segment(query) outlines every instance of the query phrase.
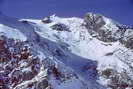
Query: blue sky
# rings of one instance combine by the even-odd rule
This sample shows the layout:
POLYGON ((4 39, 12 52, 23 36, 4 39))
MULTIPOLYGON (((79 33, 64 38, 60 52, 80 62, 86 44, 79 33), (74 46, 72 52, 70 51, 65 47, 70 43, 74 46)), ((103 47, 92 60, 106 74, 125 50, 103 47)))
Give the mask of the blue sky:
MULTIPOLYGON (((2 12, 5 14, 9 16, 21 18, 43 18, 43 17, 51 15, 55 13, 59 16, 64 17, 71 17, 73 16, 82 17, 88 12, 99 13, 111 18, 123 24, 124 24, 128 25, 133 26, 133 0, 3 0, 4 1, 4 3, 0 2, 0 8, 2 5, 2 12)), ((1 0, 0 1, 3 1, 1 0)))

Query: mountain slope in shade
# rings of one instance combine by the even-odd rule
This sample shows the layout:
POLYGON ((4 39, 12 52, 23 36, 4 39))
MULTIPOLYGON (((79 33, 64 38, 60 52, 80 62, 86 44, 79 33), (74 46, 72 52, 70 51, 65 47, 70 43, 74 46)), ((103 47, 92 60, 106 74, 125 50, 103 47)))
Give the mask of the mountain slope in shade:
POLYGON ((120 24, 112 20, 101 15, 96 14, 88 13, 84 19, 74 17, 70 18, 61 18, 54 15, 46 18, 42 20, 24 19, 18 20, 20 19, 8 17, 1 14, 0 17, 0 88, 3 89, 75 89, 132 89, 133 87, 133 59, 132 61, 133 53, 132 51, 133 47, 133 32, 132 28, 120 24))

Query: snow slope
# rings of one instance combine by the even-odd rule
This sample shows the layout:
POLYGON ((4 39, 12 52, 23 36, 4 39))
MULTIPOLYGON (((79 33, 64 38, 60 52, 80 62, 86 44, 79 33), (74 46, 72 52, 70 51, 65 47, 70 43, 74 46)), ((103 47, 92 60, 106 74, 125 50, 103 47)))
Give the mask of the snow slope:
MULTIPOLYGON (((22 77, 22 81, 18 83, 12 84, 9 83, 7 89, 66 89, 121 89, 125 89, 127 88, 132 89, 133 87, 132 77, 133 73, 132 71, 133 65, 132 56, 133 58, 132 51, 130 45, 127 46, 129 35, 132 39, 132 34, 127 34, 129 30, 128 28, 119 28, 123 25, 119 25, 115 22, 103 16, 90 13, 83 19, 74 17, 70 18, 61 18, 54 15, 49 17, 46 19, 42 20, 24 19, 20 20, 2 15, 0 17, 0 35, 8 38, 6 39, 13 39, 16 41, 18 40, 26 45, 30 48, 28 52, 32 52, 30 53, 34 56, 28 56, 27 60, 29 59, 33 61, 35 55, 38 61, 34 64, 36 69, 35 76, 28 80, 24 80, 22 77), (122 30, 124 29, 124 33, 118 30, 122 30), (44 88, 45 84, 49 85, 44 88), (103 32, 101 36, 101 31, 103 32), (109 33, 111 34, 104 34, 109 33)), ((34 71, 29 61, 19 60, 20 66, 15 69, 21 70, 22 74, 26 71, 34 71), (29 65, 29 67, 26 66, 29 65)), ((0 62, 0 66, 4 65, 4 62, 0 62)), ((10 61, 5 64, 9 65, 10 61)), ((8 77, 13 74, 9 73, 8 77)), ((14 69, 12 72, 16 70, 14 69)), ((8 40, 7 43, 8 45, 8 40)))

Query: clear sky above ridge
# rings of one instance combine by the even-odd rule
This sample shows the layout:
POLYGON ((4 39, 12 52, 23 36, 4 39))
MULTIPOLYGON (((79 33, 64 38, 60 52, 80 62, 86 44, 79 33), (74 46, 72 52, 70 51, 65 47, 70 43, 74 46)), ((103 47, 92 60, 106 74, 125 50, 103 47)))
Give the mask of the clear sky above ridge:
POLYGON ((133 26, 133 0, 0 0, 0 6, 3 13, 9 16, 21 18, 42 18, 46 16, 52 15, 52 14, 56 13, 57 16, 66 17, 71 17, 73 16, 82 17, 88 12, 99 13, 111 18, 123 24, 124 24, 128 25, 133 26), (3 1, 5 2, 2 2, 3 1))

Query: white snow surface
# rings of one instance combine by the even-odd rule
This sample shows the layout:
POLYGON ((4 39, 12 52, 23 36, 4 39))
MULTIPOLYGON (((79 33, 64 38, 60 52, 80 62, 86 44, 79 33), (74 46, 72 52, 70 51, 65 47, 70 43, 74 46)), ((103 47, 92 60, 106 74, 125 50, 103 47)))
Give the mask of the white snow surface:
MULTIPOLYGON (((29 40, 35 40, 32 38, 36 38, 36 34, 48 41, 46 42, 52 42, 47 44, 50 45, 49 51, 46 50, 35 42, 34 46, 40 54, 41 59, 43 57, 45 58, 46 55, 53 57, 51 50, 53 51, 56 48, 61 48, 60 44, 61 45, 66 44, 64 45, 69 45, 68 50, 62 49, 62 53, 66 55, 62 57, 56 57, 57 63, 61 62, 66 68, 66 66, 76 73, 79 78, 80 79, 75 79, 75 78, 66 81, 58 85, 57 81, 52 78, 51 83, 56 87, 53 89, 87 89, 85 88, 87 85, 88 89, 106 89, 106 86, 104 87, 105 86, 107 81, 93 77, 92 76, 93 70, 85 71, 87 70, 83 69, 85 65, 89 64, 88 63, 94 62, 94 64, 93 63, 91 64, 96 66, 97 66, 97 70, 103 70, 107 68, 114 68, 120 70, 118 71, 122 71, 122 69, 128 69, 128 65, 124 63, 120 60, 119 59, 117 55, 117 51, 120 49, 125 51, 130 49, 125 48, 119 41, 110 43, 103 42, 97 39, 92 37, 88 32, 86 28, 82 26, 83 19, 74 17, 70 18, 61 18, 56 16, 52 16, 50 17, 52 21, 53 22, 46 24, 41 21, 42 20, 23 19, 29 22, 28 23, 24 23, 19 20, 10 18, 5 16, 0 16, 0 35, 4 35, 8 37, 8 38, 12 38, 24 41, 29 40), (57 31, 52 29, 51 26, 58 23, 60 23, 64 24, 69 27, 69 28, 71 32, 63 31, 57 31), (114 55, 106 56, 107 53, 114 53, 114 55), (95 64, 96 61, 98 63, 96 64, 95 64)), ((111 25, 111 27, 115 29, 116 28, 109 19, 106 18, 107 25, 111 25)), ((43 75, 44 76, 46 72, 41 70, 39 74, 36 78, 40 79, 41 77, 39 76, 43 75)), ((131 51, 130 52, 131 55, 133 52, 131 51)), ((107 27, 109 26, 105 26, 105 28, 107 27)), ((63 69, 62 67, 61 65, 61 69, 63 69)), ((32 81, 35 79, 31 80, 32 81)))

